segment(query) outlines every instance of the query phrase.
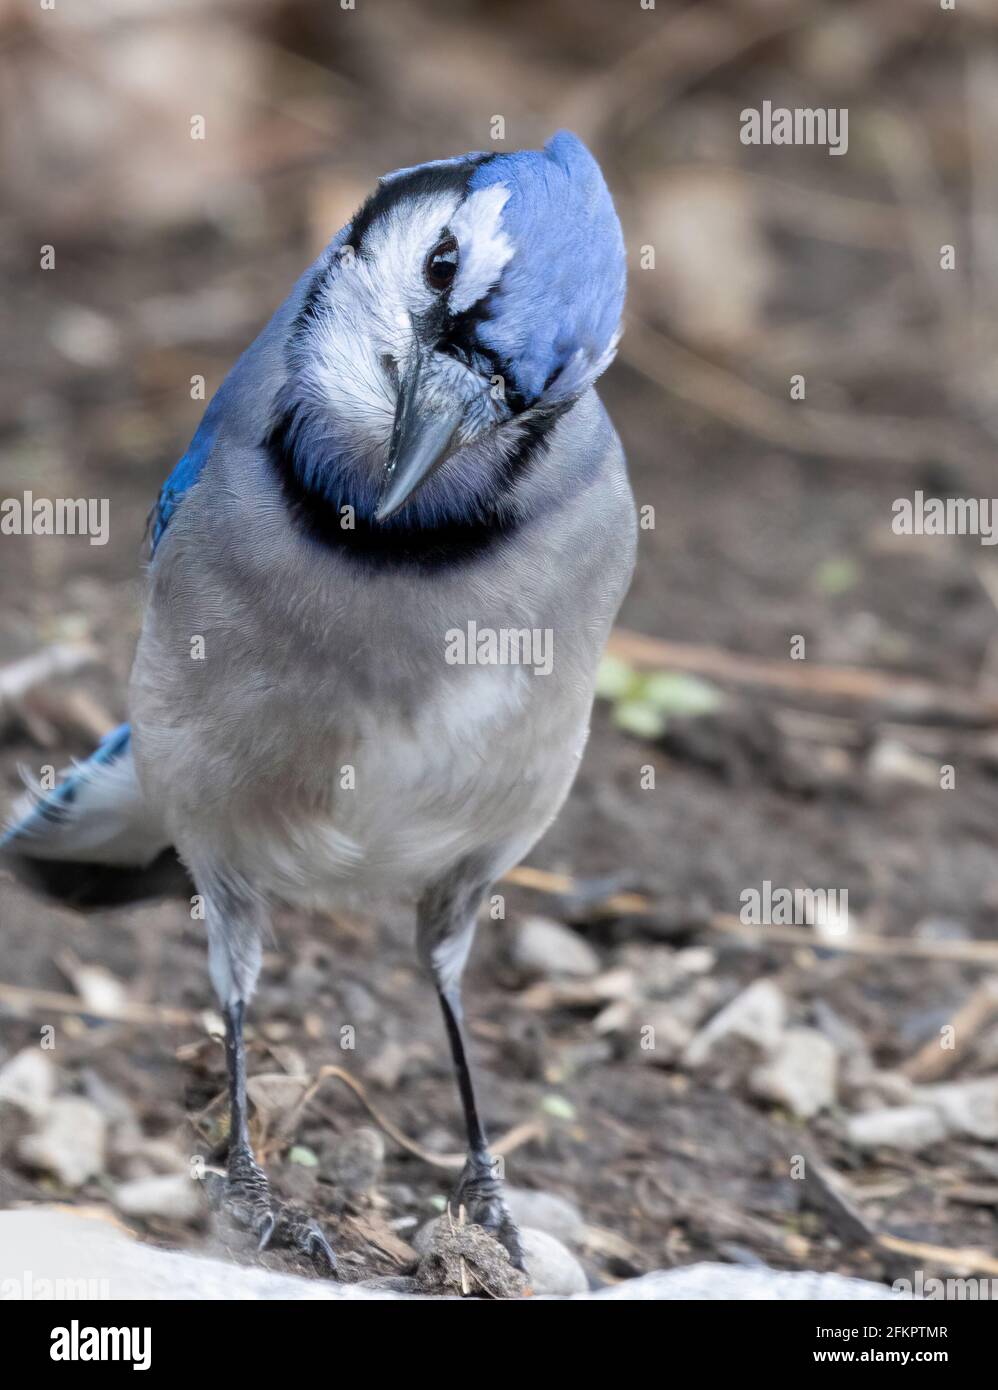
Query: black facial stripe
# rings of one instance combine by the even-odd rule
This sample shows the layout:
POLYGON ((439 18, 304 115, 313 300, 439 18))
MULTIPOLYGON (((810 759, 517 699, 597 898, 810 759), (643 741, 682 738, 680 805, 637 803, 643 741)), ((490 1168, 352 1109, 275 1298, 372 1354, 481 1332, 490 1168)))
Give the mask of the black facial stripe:
POLYGON ((506 402, 515 414, 521 413, 534 403, 526 399, 516 387, 511 363, 478 341, 478 328, 492 317, 493 290, 465 310, 451 317, 443 329, 438 346, 473 368, 476 358, 487 364, 490 376, 502 377, 506 402))
POLYGON ((294 319, 288 339, 289 347, 300 342, 305 326, 312 317, 325 285, 328 269, 328 261, 324 261, 317 270, 311 281, 301 306, 294 319))
POLYGON ((364 239, 371 226, 400 201, 443 193, 457 193, 462 197, 466 194, 469 181, 476 168, 492 155, 470 157, 453 164, 416 168, 410 173, 389 180, 379 186, 363 205, 354 218, 348 240, 358 254, 362 254, 364 239))
POLYGON ((510 490, 548 446, 550 432, 566 406, 536 416, 526 426, 514 454, 506 460, 496 481, 495 495, 484 516, 426 526, 410 525, 400 516, 389 525, 373 523, 357 515, 353 529, 342 528, 340 506, 350 504, 347 496, 334 501, 327 491, 308 486, 303 481, 296 462, 294 440, 296 421, 294 408, 283 412, 261 444, 279 482, 293 521, 314 540, 352 560, 378 569, 411 568, 429 572, 471 561, 517 530, 519 523, 509 508, 500 506, 510 490))

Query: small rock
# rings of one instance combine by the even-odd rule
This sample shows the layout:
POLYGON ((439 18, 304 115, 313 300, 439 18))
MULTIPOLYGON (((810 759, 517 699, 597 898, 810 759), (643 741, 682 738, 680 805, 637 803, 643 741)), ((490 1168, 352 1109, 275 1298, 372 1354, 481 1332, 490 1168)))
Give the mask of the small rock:
POLYGON ((597 975, 601 968, 600 957, 584 939, 561 923, 538 916, 531 916, 520 921, 514 933, 511 953, 513 962, 524 975, 533 978, 542 978, 550 976, 567 976, 575 978, 588 978, 597 975))
POLYGON ((846 1138, 858 1148, 892 1147, 910 1152, 918 1152, 946 1138, 946 1126, 936 1109, 928 1105, 911 1105, 885 1108, 851 1116, 846 1123, 846 1138))
POLYGON ((321 1176, 332 1182, 341 1197, 361 1196, 369 1192, 376 1184, 381 1174, 385 1157, 385 1146, 382 1134, 371 1127, 361 1126, 336 1141, 324 1156, 320 1168, 321 1176))
POLYGON ((664 946, 651 946, 641 943, 631 943, 624 946, 617 954, 618 963, 630 970, 640 982, 642 995, 646 998, 667 998, 675 991, 688 989, 691 977, 710 974, 716 965, 716 953, 708 947, 690 947, 679 950, 664 946))
POLYGON ((77 1188, 104 1170, 106 1122, 102 1112, 91 1102, 78 1097, 59 1097, 52 1101, 36 1132, 23 1137, 18 1144, 19 1157, 27 1164, 55 1175, 66 1188, 77 1188))
POLYGON ((632 1014, 631 1027, 635 1060, 659 1066, 667 1066, 673 1063, 689 1045, 693 1036, 693 1029, 677 1015, 675 1008, 671 1004, 640 1007, 632 1014))
POLYGON ((703 946, 690 946, 677 951, 675 958, 676 965, 683 974, 696 975, 708 974, 713 971, 717 963, 717 952, 711 948, 703 946))
POLYGON ((585 1220, 576 1205, 564 1197, 551 1193, 505 1186, 504 1193, 506 1202, 515 1223, 522 1228, 530 1228, 545 1233, 565 1242, 574 1242, 583 1239, 586 1227, 585 1220))
POLYGON ((786 1003, 782 991, 769 979, 756 980, 728 1003, 701 1029, 686 1049, 683 1059, 686 1065, 694 1069, 727 1065, 740 1056, 751 1055, 769 1057, 775 1054, 782 1036, 786 1013, 786 1003))
POLYGON ((54 316, 49 329, 49 336, 53 344, 64 357, 75 365, 91 369, 108 368, 118 360, 121 350, 121 338, 117 328, 112 320, 87 307, 78 305, 66 305, 54 316))
POLYGON ((174 1175, 190 1173, 190 1155, 181 1151, 175 1142, 167 1138, 153 1138, 145 1136, 137 1126, 112 1126, 109 1137, 109 1150, 116 1171, 133 1180, 166 1174, 174 1175))
POLYGON ((780 1043, 776 1053, 768 1064, 756 1070, 751 1079, 751 1088, 756 1094, 785 1105, 800 1118, 810 1118, 834 1103, 836 1092, 837 1052, 831 1041, 815 1029, 801 1027, 788 1029, 780 1043))
POLYGON ((722 994, 722 984, 715 975, 707 975, 684 982, 680 990, 669 999, 668 1007, 674 1019, 689 1028, 691 1033, 716 1009, 722 994))
POLYGON ((57 1070, 47 1054, 36 1044, 25 1048, 12 1057, 0 1070, 0 1106, 7 1104, 29 1115, 39 1116, 47 1109, 55 1093, 57 1081, 57 1070))
POLYGON ((124 1183, 117 1187, 113 1200, 119 1211, 126 1215, 140 1218, 159 1217, 182 1222, 194 1221, 205 1213, 205 1201, 196 1180, 187 1175, 169 1174, 142 1178, 124 1183))
POLYGON ((901 741, 893 739, 881 739, 874 746, 868 758, 867 766, 869 774, 875 782, 886 783, 894 782, 918 786, 939 788, 939 763, 915 752, 901 741))
POLYGON ((939 1116, 949 1133, 968 1136, 981 1140, 993 1142, 998 1141, 998 1077, 988 1076, 965 1081, 924 1087, 916 1089, 916 1101, 930 1104, 939 1116))
POLYGON ((396 1041, 390 1040, 385 1044, 374 1058, 364 1066, 364 1072, 366 1079, 390 1091, 395 1090, 399 1084, 408 1062, 409 1050, 396 1041))
POLYGON ((859 1082, 855 1094, 855 1108, 870 1111, 879 1109, 885 1105, 895 1106, 906 1106, 916 1102, 915 1087, 911 1080, 903 1074, 895 1071, 872 1070, 856 1080, 859 1082))
POLYGON ((122 982, 103 966, 74 962, 66 968, 66 972, 82 1001, 83 1011, 91 1011, 99 1017, 114 1016, 124 1009, 128 1002, 128 991, 122 982))
POLYGON ((588 1281, 580 1263, 563 1244, 545 1231, 524 1227, 520 1233, 529 1284, 535 1295, 564 1297, 588 1291, 588 1281))

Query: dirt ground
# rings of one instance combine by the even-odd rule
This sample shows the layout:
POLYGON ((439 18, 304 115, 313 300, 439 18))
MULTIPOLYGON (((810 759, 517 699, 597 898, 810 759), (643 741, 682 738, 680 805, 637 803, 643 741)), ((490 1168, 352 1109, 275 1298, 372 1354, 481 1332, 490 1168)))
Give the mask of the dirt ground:
MULTIPOLYGON (((779 181, 831 199, 814 214, 765 196, 749 213, 769 271, 746 337, 711 347, 682 333, 681 310, 632 272, 633 338, 601 389, 628 452, 636 500, 655 509, 620 625, 653 637, 787 665, 792 637, 804 636, 807 665, 869 667, 971 694, 991 711, 972 721, 938 710, 911 718, 882 704, 719 679, 723 707, 700 717, 678 714, 651 740, 620 729, 611 702, 598 702, 587 756, 563 815, 529 857, 530 866, 645 896, 648 914, 607 911, 593 893, 572 898, 506 885, 506 920, 483 922, 466 982, 467 1012, 493 1134, 531 1126, 505 1161, 510 1183, 568 1197, 584 1214, 583 1266, 598 1281, 704 1258, 892 1278, 924 1262, 881 1238, 995 1254, 998 1154, 987 1134, 951 1133, 912 1152, 850 1142, 847 1119, 885 1102, 875 1083, 846 1078, 857 1055, 894 1078, 959 1011, 997 963, 944 959, 947 943, 993 942, 998 901, 997 563, 975 537, 895 537, 891 502, 914 493, 981 498, 996 491, 990 403, 941 352, 953 306, 939 308, 911 250, 922 207, 903 151, 886 172, 870 152, 877 117, 919 110, 940 182, 927 211, 956 231, 927 241, 961 240, 971 156, 946 103, 964 79, 965 50, 905 26, 890 4, 868 7, 869 41, 883 44, 852 96, 855 159, 814 161, 813 151, 782 150, 779 181), (834 1039, 840 1075, 833 1101, 808 1119, 752 1088, 742 1063, 714 1071, 641 1049, 641 1023, 677 1001, 676 954, 696 945, 698 1007, 686 1002, 694 1032, 755 979, 770 978, 785 996, 790 1020, 834 1039), (798 944, 736 938, 716 925, 763 883, 848 889, 852 931, 900 943, 930 943, 926 958, 823 949, 806 926, 798 944), (515 960, 518 923, 536 913, 570 924, 599 954, 599 974, 573 993, 556 979, 529 979, 515 960), (805 410, 842 419, 842 435, 818 433, 785 397, 795 360, 809 376, 805 410), (852 1218, 817 1174, 832 1170, 849 1188, 852 1218), (736 424, 741 383, 768 403, 736 424), (888 416, 912 426, 906 449, 883 424, 888 416), (621 968, 628 1010, 607 1014, 621 968), (638 328, 672 344, 655 358, 638 328), (795 1155, 814 1166, 806 1182, 791 1175, 795 1155), (938 785, 942 765, 956 767, 955 789, 938 785), (833 203, 847 229, 835 240, 833 203)), ((112 543, 5 536, 0 543, 0 669, 56 640, 92 640, 98 660, 5 714, 0 759, 5 802, 18 788, 17 770, 86 755, 102 722, 119 719, 141 605, 144 520, 159 485, 190 436, 202 407, 185 389, 195 370, 213 387, 312 253, 325 210, 351 196, 329 151, 292 159, 283 151, 249 180, 257 203, 163 225, 68 223, 59 241, 59 289, 42 275, 11 275, 4 340, 15 366, 1 384, 5 492, 109 497, 112 543)), ((355 1077, 377 1117, 338 1076, 326 1077, 297 1113, 282 1091, 256 1111, 256 1135, 278 1192, 305 1202, 325 1223, 349 1279, 398 1271, 414 1229, 440 1210, 453 1177, 385 1134, 386 1157, 369 1193, 343 1198, 343 1140, 385 1120, 417 1147, 443 1155, 461 1150, 460 1114, 435 1001, 415 962, 407 913, 372 921, 278 914, 251 1020, 249 1074, 315 1077, 327 1065, 355 1077)), ((0 1065, 54 1024, 60 1091, 81 1095, 181 1156, 215 1157, 225 1057, 202 1017, 214 1011, 200 927, 178 901, 82 915, 3 883, 0 1065), (126 1024, 52 1004, 46 994, 86 993, 86 966, 99 966, 144 1020, 126 1024)), ((642 159, 677 176, 706 167, 727 191, 727 155, 704 160, 718 112, 805 81, 804 33, 760 40, 716 75, 703 62, 663 109, 637 114, 634 140, 612 126, 602 149, 620 183, 631 245, 653 240, 655 199, 640 203, 642 159)), ((0 1202, 48 1200, 107 1206, 118 1180, 165 1169, 153 1152, 110 1148, 106 1170, 72 1190, 18 1157, 19 1125, 0 1129, 0 1202)), ((361 48, 335 51, 288 5, 267 32, 288 50, 355 72, 361 48)), ((998 1073, 998 1024, 990 1014, 959 1045, 949 1082, 998 1073)), ((217 1250, 220 1238, 206 1220, 156 1217, 132 1223, 152 1241, 217 1250)), ((408 161, 414 150, 393 151, 384 111, 362 146, 350 145, 351 179, 408 161)), ((27 216, 4 254, 10 272, 38 240, 27 216)), ((743 173, 769 179, 773 153, 737 147, 743 173)), ((602 31, 593 19, 575 39, 585 74, 602 31)), ((450 152, 429 117, 415 158, 450 152)), ((981 18, 980 43, 993 53, 994 29, 981 18)), ((442 27, 448 8, 430 5, 424 15, 442 27)))

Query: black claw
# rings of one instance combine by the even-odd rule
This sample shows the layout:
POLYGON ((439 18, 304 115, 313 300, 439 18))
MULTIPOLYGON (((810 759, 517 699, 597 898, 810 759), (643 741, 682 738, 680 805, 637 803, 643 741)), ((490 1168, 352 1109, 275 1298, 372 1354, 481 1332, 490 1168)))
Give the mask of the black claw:
POLYGON ((514 1267, 525 1273, 524 1257, 518 1230, 503 1199, 501 1181, 495 1174, 493 1161, 488 1154, 469 1156, 451 1200, 451 1209, 457 1211, 464 1205, 468 1223, 479 1225, 497 1239, 507 1251, 514 1267))
POLYGON ((255 1222, 255 1228, 258 1232, 259 1238, 257 1247, 258 1251, 263 1251, 268 1247, 276 1226, 276 1221, 273 1212, 267 1212, 262 1219, 255 1222))
POLYGON ((318 1262, 320 1255, 326 1263, 331 1274, 335 1274, 337 1270, 337 1263, 335 1255, 327 1239, 316 1226, 312 1231, 308 1244, 307 1253, 311 1259, 318 1262))
POLYGON ((272 1247, 288 1248, 309 1259, 321 1270, 325 1269, 331 1274, 336 1272, 336 1257, 319 1225, 294 1207, 286 1207, 273 1200, 266 1176, 249 1153, 236 1151, 231 1157, 226 1181, 221 1185, 220 1206, 237 1226, 257 1236, 257 1251, 262 1252, 272 1247))

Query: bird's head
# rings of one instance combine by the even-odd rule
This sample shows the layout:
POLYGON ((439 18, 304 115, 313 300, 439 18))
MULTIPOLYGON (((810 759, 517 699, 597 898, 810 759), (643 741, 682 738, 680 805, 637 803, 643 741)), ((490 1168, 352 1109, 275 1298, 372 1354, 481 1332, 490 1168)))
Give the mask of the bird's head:
POLYGON ((599 167, 577 136, 561 131, 541 151, 471 155, 399 171, 384 178, 350 224, 332 244, 297 322, 296 381, 313 415, 320 414, 338 434, 340 466, 350 473, 350 491, 379 523, 411 505, 413 517, 438 519, 454 506, 474 512, 487 485, 484 457, 501 464, 531 429, 565 411, 594 381, 614 357, 625 288, 625 257, 619 221, 599 167))

